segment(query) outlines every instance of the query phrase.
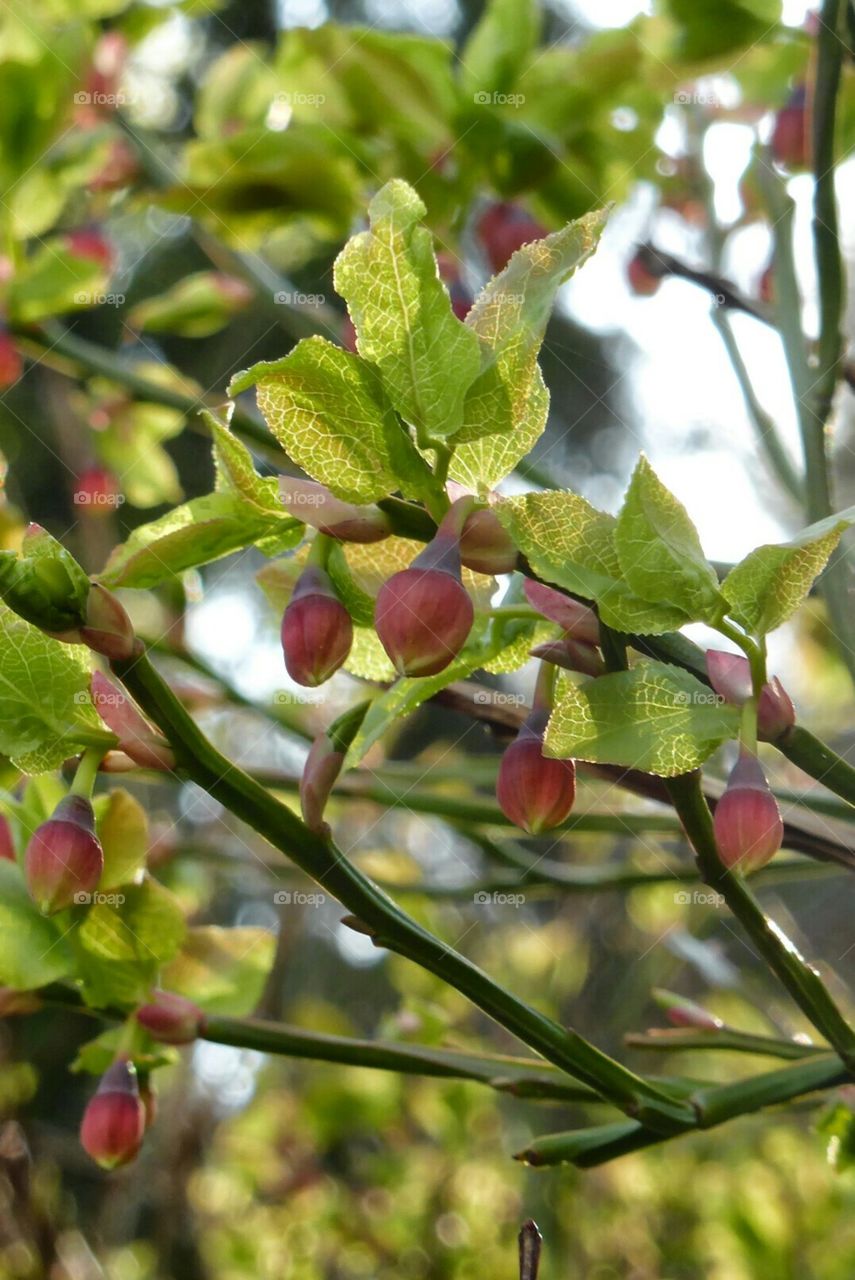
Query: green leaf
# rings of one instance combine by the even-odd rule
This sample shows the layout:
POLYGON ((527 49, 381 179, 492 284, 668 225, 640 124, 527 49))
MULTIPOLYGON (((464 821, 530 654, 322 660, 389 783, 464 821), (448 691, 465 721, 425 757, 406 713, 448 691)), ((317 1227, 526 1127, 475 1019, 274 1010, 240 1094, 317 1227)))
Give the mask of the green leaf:
POLYGON ((123 1024, 109 1029, 81 1046, 69 1069, 73 1073, 83 1072, 97 1076, 103 1075, 121 1051, 131 1057, 138 1071, 149 1072, 159 1067, 172 1064, 178 1060, 179 1054, 176 1048, 156 1043, 139 1028, 134 1029, 133 1042, 129 1045, 127 1041, 127 1025, 123 1024))
POLYGON ((729 572, 722 585, 722 592, 728 603, 731 616, 752 635, 764 635, 778 627, 796 612, 806 598, 815 579, 823 569, 838 543, 842 533, 855 519, 855 509, 850 509, 807 528, 791 541, 783 544, 769 544, 756 548, 729 572))
POLYGON ((487 284, 464 321, 477 334, 481 348, 481 371, 466 395, 463 426, 454 441, 456 448, 450 471, 452 477, 480 491, 490 490, 531 449, 545 426, 549 400, 536 361, 557 291, 596 249, 607 215, 601 211, 587 214, 561 230, 518 249, 502 272, 487 284), (490 443, 473 446, 487 436, 490 443))
POLYGON ((686 624, 691 618, 682 610, 671 605, 649 603, 635 596, 623 580, 615 543, 615 518, 595 508, 579 495, 566 491, 546 491, 502 499, 493 508, 519 549, 528 559, 535 572, 546 580, 586 599, 596 601, 602 621, 618 630, 641 634, 660 634, 686 624))
POLYGON ((73 970, 72 956, 60 919, 44 917, 29 897, 21 871, 16 864, 3 860, 0 864, 0 985, 20 990, 30 990, 67 977, 73 970))
POLYGON ((262 544, 264 554, 272 554, 297 544, 302 536, 304 525, 290 517, 280 508, 279 514, 258 512, 242 499, 226 492, 219 492, 197 498, 134 530, 127 541, 114 549, 98 580, 111 587, 150 587, 188 569, 211 562, 252 545, 262 544))
POLYGON ((473 333, 454 315, 446 289, 439 278, 431 233, 419 224, 427 210, 416 192, 404 181, 396 179, 386 184, 369 204, 370 229, 351 238, 335 262, 335 288, 345 299, 358 335, 359 354, 377 367, 391 403, 404 420, 416 427, 420 439, 443 438, 454 434, 462 425, 464 396, 479 371, 479 342, 473 333))
POLYGON ((775 37, 781 13, 781 0, 668 0, 664 8, 677 26, 676 56, 691 62, 715 59, 775 37))
POLYGON ((213 439, 216 478, 215 487, 218 492, 233 493, 262 511, 282 515, 282 505, 277 477, 263 478, 256 472, 251 453, 233 433, 211 413, 202 410, 201 416, 211 431, 213 439))
POLYGON ((460 56, 461 70, 460 79, 462 89, 478 103, 495 93, 507 93, 514 87, 517 77, 538 45, 542 22, 538 0, 489 0, 481 18, 469 37, 460 56))
POLYGON ((721 613, 723 603, 715 572, 704 555, 696 529, 683 507, 658 478, 646 458, 642 454, 633 474, 615 529, 615 544, 622 573, 630 589, 648 602, 673 604, 694 620, 712 621, 721 613))
POLYGON ((144 300, 133 307, 126 320, 129 327, 154 333, 166 333, 188 338, 200 338, 210 336, 220 331, 240 312, 246 309, 252 300, 252 292, 242 281, 211 271, 202 271, 183 277, 167 290, 144 300))
MULTIPOLYGON (((135 506, 143 509, 168 503, 178 503, 184 497, 176 467, 162 443, 178 435, 184 427, 185 415, 181 410, 143 400, 134 400, 110 409, 108 426, 97 434, 96 445, 100 460, 121 478, 123 495, 135 506)), ((143 373, 144 365, 136 370, 143 373)))
POLYGON ((261 363, 236 376, 228 391, 232 395, 256 385, 258 404, 273 434, 295 462, 339 497, 357 503, 373 502, 400 488, 418 494, 430 477, 425 463, 399 423, 374 369, 365 361, 318 336, 302 340, 286 357, 273 363, 261 363))
POLYGON ((149 877, 139 885, 127 885, 115 892, 98 895, 73 937, 78 972, 87 1002, 97 1007, 113 1004, 126 1007, 141 1002, 156 979, 162 966, 173 959, 182 945, 186 931, 184 917, 177 899, 167 890, 149 877))
POLYGON ((57 767, 95 734, 102 733, 106 745, 110 742, 90 697, 91 652, 83 646, 65 644, 52 638, 19 617, 4 605, 0 603, 0 753, 10 756, 17 767, 27 773, 42 773, 57 767))
POLYGON ((161 973, 161 986, 195 1001, 206 1013, 244 1017, 252 1013, 260 1000, 275 957, 276 939, 269 931, 256 927, 222 928, 215 926, 200 926, 188 930, 183 949, 161 973))
POLYGON ((108 275, 103 265, 91 258, 80 257, 71 252, 60 240, 43 244, 26 260, 9 285, 8 302, 9 315, 15 322, 32 323, 70 311, 94 306, 109 301, 118 302, 120 295, 106 293, 108 275))
POLYGON ((628 671, 610 674, 576 685, 568 677, 562 677, 546 736, 546 755, 562 758, 572 757, 595 763, 609 763, 668 777, 692 770, 702 764, 722 742, 738 733, 740 710, 726 704, 704 684, 685 671, 667 664, 644 660, 628 671))
POLYGON ((826 1153, 828 1164, 838 1173, 845 1173, 855 1165, 855 1115, 851 1106, 844 1102, 838 1102, 825 1111, 817 1125, 817 1130, 827 1141, 826 1153))
POLYGON ((194 126, 198 137, 217 139, 239 127, 263 125, 277 90, 277 78, 272 68, 266 65, 266 51, 263 44, 242 40, 235 44, 208 66, 199 84, 194 107, 194 126))
POLYGON ((99 885, 99 890, 108 891, 131 881, 145 865, 148 848, 148 821, 145 811, 137 800, 123 788, 116 788, 103 798, 104 803, 96 804, 98 836, 104 852, 104 868, 99 885))
POLYGON ((34 524, 25 532, 19 557, 10 551, 0 551, 0 595, 22 618, 46 630, 59 633, 75 630, 84 620, 89 590, 89 581, 84 571, 71 554, 43 528, 34 524))

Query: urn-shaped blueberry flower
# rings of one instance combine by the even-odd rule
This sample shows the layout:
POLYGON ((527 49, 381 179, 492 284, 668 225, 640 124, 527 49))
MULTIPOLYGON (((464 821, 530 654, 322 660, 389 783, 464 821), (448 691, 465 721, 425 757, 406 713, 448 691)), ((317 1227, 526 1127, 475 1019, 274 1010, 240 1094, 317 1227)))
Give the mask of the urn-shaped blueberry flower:
POLYGON ((762 768, 756 757, 743 750, 730 776, 726 790, 716 805, 714 817, 715 836, 721 861, 729 868, 735 868, 747 874, 765 865, 780 849, 783 839, 783 825, 777 802, 769 786, 762 768))
POLYGON ((575 799, 576 785, 576 770, 573 760, 551 758, 543 754, 544 737, 549 711, 536 706, 524 722, 515 739, 503 754, 497 780, 496 795, 503 813, 515 825, 535 836, 556 827, 569 815, 575 799))
POLYGON ((102 1078, 96 1093, 87 1106, 80 1129, 80 1141, 87 1153, 103 1168, 112 1170, 134 1159, 141 1145, 145 1128, 145 1108, 140 1096, 136 1072, 133 1064, 121 1058, 113 1063, 102 1078))
POLYGON ((89 799, 70 793, 60 802, 49 820, 35 830, 25 852, 25 872, 30 895, 43 913, 51 914, 87 897, 97 886, 103 870, 104 854, 95 832, 94 812, 89 799))
POLYGON ((301 574, 283 617, 281 635, 286 668, 292 679, 302 686, 314 687, 324 683, 342 666, 350 651, 353 639, 353 628, 350 614, 335 592, 328 574, 318 565, 310 564, 301 574))

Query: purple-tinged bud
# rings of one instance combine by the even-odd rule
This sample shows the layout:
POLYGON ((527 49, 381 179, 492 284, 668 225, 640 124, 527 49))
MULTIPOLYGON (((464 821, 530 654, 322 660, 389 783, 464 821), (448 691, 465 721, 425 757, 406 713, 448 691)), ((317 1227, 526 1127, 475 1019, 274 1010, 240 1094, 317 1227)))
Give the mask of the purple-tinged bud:
POLYGON ((714 818, 715 835, 721 860, 729 868, 737 868, 746 874, 765 866, 780 848, 783 840, 783 825, 777 802, 768 784, 759 761, 752 755, 742 751, 729 779, 726 790, 716 804, 714 818))
POLYGON ((677 1026, 713 1031, 720 1030, 724 1025, 723 1021, 706 1008, 687 998, 663 989, 655 989, 652 993, 654 1000, 664 1011, 668 1021, 677 1026))
POLYGON ((324 818, 324 811, 333 787, 341 772, 347 752, 359 729, 371 704, 366 700, 341 715, 313 741, 306 760, 300 782, 299 793, 303 818, 308 828, 324 836, 329 833, 329 827, 324 818))
MULTIPOLYGON (((706 651, 706 665, 709 678, 714 691, 727 702, 741 707, 752 695, 750 664, 745 656, 711 649, 706 651)), ((795 711, 792 701, 777 676, 773 676, 762 688, 757 710, 758 734, 761 740, 773 742, 795 725, 795 711)))
POLYGON ((605 661, 598 649, 592 645, 576 641, 568 632, 562 639, 540 644, 530 651, 531 656, 569 670, 596 677, 606 671, 605 661))
MULTIPOLYGON (((145 719, 120 688, 102 673, 95 671, 90 679, 93 702, 101 718, 119 739, 118 746, 131 763, 146 768, 169 771, 175 767, 174 753, 166 742, 145 719)), ((105 757, 101 767, 106 772, 122 772, 119 761, 110 761, 105 757)))
POLYGON ((130 618, 116 596, 98 583, 92 582, 87 599, 85 620, 79 631, 82 642, 109 659, 128 660, 139 648, 130 618))
POLYGON ((353 627, 350 615, 336 594, 326 570, 311 564, 301 574, 283 617, 281 636, 286 668, 292 679, 302 686, 314 687, 324 683, 342 666, 350 651, 353 639, 353 627))
POLYGON ((494 512, 487 508, 479 508, 472 512, 465 522, 460 540, 460 555, 462 564, 471 570, 491 576, 513 572, 517 565, 518 553, 509 535, 494 512))
POLYGON ((5 860, 16 861, 16 853, 12 833, 11 826, 8 819, 4 815, 0 814, 0 861, 5 860))
POLYGON ((600 640, 599 620, 593 610, 550 587, 527 578, 524 583, 524 591, 530 606, 548 619, 558 624, 562 629, 576 640, 589 645, 598 645, 600 640))
POLYGON ((136 1072, 134 1065, 126 1060, 116 1060, 102 1077, 97 1091, 85 1110, 80 1131, 80 1141, 84 1149, 103 1169, 112 1170, 132 1161, 140 1149, 145 1129, 145 1108, 140 1096, 136 1072))
POLYGON ((25 853, 25 871, 30 895, 43 913, 50 914, 70 906, 73 902, 87 899, 97 886, 103 871, 104 855, 95 833, 94 813, 90 800, 70 793, 60 801, 50 819, 37 828, 30 840, 25 853))
POLYGON ((400 674, 412 677, 431 676, 445 669, 463 648, 474 621, 474 607, 461 579, 460 532, 472 506, 472 498, 463 498, 454 503, 438 528, 437 534, 408 568, 395 574, 383 584, 376 601, 375 626, 383 647, 400 674))
POLYGON ((204 1026, 204 1016, 202 1010, 192 1001, 178 994, 158 989, 153 991, 151 1001, 138 1009, 136 1015, 137 1022, 157 1041, 173 1045, 191 1044, 202 1033, 204 1026))
POLYGON ((534 836, 559 825, 569 815, 575 799, 576 781, 575 763, 571 760, 554 759, 543 755, 543 739, 548 713, 541 710, 534 710, 522 725, 516 738, 506 750, 502 758, 497 779, 496 795, 505 816, 515 825, 534 836))
POLYGON ((374 504, 358 505, 339 500, 327 487, 314 481, 290 477, 281 477, 279 483, 280 494, 283 504, 291 515, 328 536, 347 542, 373 543, 387 538, 391 532, 391 525, 385 513, 374 504))
POLYGON ((0 1017, 12 1016, 26 1014, 39 1010, 42 1006, 42 1001, 36 993, 31 991, 20 991, 10 987, 0 986, 0 1017))

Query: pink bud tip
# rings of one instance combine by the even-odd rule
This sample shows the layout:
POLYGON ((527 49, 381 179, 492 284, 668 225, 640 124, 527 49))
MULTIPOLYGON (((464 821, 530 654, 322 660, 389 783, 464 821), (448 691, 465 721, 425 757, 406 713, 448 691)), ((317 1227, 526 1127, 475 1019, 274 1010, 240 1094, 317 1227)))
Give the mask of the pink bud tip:
MULTIPOLYGON (((733 705, 742 706, 752 694, 752 682, 748 659, 741 655, 711 649, 706 652, 706 663, 708 675, 713 688, 724 700, 733 705)), ((772 742, 779 738, 795 724, 795 711, 792 701, 776 675, 763 686, 758 703, 758 735, 762 740, 772 742)))
POLYGON ((281 501, 291 515, 319 531, 342 541, 361 543, 372 543, 385 539, 391 532, 390 522, 382 510, 374 504, 362 506, 345 502, 339 499, 326 487, 313 481, 281 476, 279 484, 281 501))
MULTIPOLYGON (((168 771, 175 767, 174 754, 168 744, 161 738, 119 687, 101 672, 95 671, 90 679, 93 702, 101 718, 118 738, 120 751, 130 760, 130 768, 135 764, 145 768, 168 771)), ((108 753, 101 765, 105 772, 123 771, 122 762, 108 759, 115 753, 108 753)))
POLYGON ((777 802, 769 787, 761 766, 754 756, 742 752, 729 778, 727 788, 715 806, 714 829, 720 857, 725 866, 739 869, 747 874, 765 866, 780 848, 783 840, 783 825, 777 802))
POLYGON ((0 1017, 13 1016, 31 1013, 41 1008, 41 1001, 37 994, 31 991, 21 991, 5 986, 0 986, 0 1017))
POLYGON ((67 907, 76 901, 85 901, 98 885, 103 870, 104 860, 102 848, 95 834, 94 815, 91 803, 82 796, 68 795, 59 804, 50 820, 40 826, 31 837, 25 853, 25 871, 30 895, 44 914, 51 914, 67 907))
POLYGON ((190 1000, 177 994, 156 989, 152 994, 152 1000, 138 1009, 136 1016, 138 1023, 157 1041, 174 1045, 188 1044, 198 1038, 204 1025, 204 1016, 200 1008, 190 1000))
POLYGON ((665 1012, 666 1017, 672 1025, 712 1031, 721 1029, 724 1025, 723 1021, 701 1005, 687 998, 658 988, 652 993, 655 1000, 665 1012))
POLYGON ((15 848, 10 822, 4 815, 0 815, 0 860, 8 860, 14 862, 16 858, 15 848))
POLYGON ((489 575, 495 575, 513 572, 517 562, 517 551, 509 535, 494 512, 485 507, 472 512, 466 520, 460 539, 460 555, 462 563, 471 570, 489 575))
POLYGON ((110 659, 126 660, 133 656, 137 643, 131 620, 117 597, 98 583, 93 582, 88 593, 84 624, 80 629, 80 636, 83 642, 95 651, 110 659))
POLYGON ((604 660, 598 649, 591 645, 578 642, 569 634, 558 640, 542 644, 531 650, 531 656, 569 670, 595 677, 604 673, 606 669, 604 660))
POLYGON ((302 815, 307 826, 313 831, 324 834, 330 829, 324 819, 325 808, 333 787, 341 771, 345 756, 344 752, 337 749, 325 731, 314 740, 307 756, 300 782, 299 792, 302 815))
POLYGON ((592 610, 555 589, 527 578, 524 584, 524 591, 529 604, 546 618, 556 623, 575 640, 590 645, 598 645, 600 640, 599 620, 592 610))
POLYGON ((339 669, 349 654, 353 639, 352 621, 348 611, 336 595, 326 571, 316 566, 310 566, 302 573, 283 618, 281 636, 286 668, 292 679, 302 686, 314 687, 323 683, 339 669))
POLYGON ((396 574, 385 582, 378 595, 375 612, 375 626, 383 647, 398 671, 404 676, 421 677, 433 675, 445 669, 463 648, 474 621, 474 608, 458 574, 439 568, 423 568, 413 566, 396 574))
POLYGON ((103 1169, 112 1170, 133 1160, 140 1149, 145 1129, 145 1109, 140 1096, 135 1068, 127 1060, 119 1060, 112 1065, 102 1078, 95 1096, 90 1100, 83 1117, 80 1132, 80 1140, 84 1149, 103 1169))
POLYGON ((560 824, 570 814, 575 798, 576 774, 574 761, 549 758, 543 755, 543 736, 526 722, 521 728, 517 737, 504 753, 498 773, 496 794, 503 813, 515 825, 533 835, 539 834, 560 824))

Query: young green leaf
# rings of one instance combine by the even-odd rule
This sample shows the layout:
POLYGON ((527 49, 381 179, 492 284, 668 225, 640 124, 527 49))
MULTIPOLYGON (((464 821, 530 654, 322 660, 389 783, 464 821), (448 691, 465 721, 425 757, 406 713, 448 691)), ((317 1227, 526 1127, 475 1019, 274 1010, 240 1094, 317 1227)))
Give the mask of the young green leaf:
POLYGON ((22 618, 48 631, 58 633, 75 630, 84 619, 89 591, 89 581, 84 571, 67 549, 40 526, 30 525, 23 539, 19 556, 9 550, 0 552, 0 595, 22 618))
POLYGON ((723 604, 715 572, 704 555, 696 529, 683 507, 658 478, 646 458, 642 454, 633 474, 615 529, 615 544, 621 571, 630 589, 640 597, 653 603, 669 603, 681 609, 692 619, 710 621, 720 614, 723 604))
POLYGON ((215 471, 215 491, 236 495, 260 510, 282 515, 282 508, 278 477, 260 477, 256 471, 250 452, 225 424, 207 411, 202 411, 200 415, 212 433, 215 471))
POLYGON ((615 518, 595 508, 579 495, 565 491, 546 491, 502 499, 493 508, 519 549, 526 556, 535 572, 546 580, 583 597, 597 602, 602 620, 618 630, 644 634, 660 634, 685 624, 691 619, 681 608, 666 604, 652 604, 636 596, 624 582, 615 546, 615 518))
MULTIPOLYGON (((91 652, 86 648, 57 641, 22 619, 0 603, 0 752, 11 757, 16 766, 28 773, 40 773, 55 768, 95 734, 106 734, 90 697, 91 652)), ((105 736, 105 746, 111 740, 105 736)))
POLYGON ((796 612, 806 597, 815 578, 820 574, 837 545, 842 533, 854 520, 850 512, 842 512, 804 530, 789 543, 764 545, 755 549, 729 572, 722 585, 722 592, 727 601, 730 615, 751 634, 764 635, 778 627, 796 612))
POLYGON ((142 588, 152 586, 186 570, 211 562, 252 545, 258 545, 265 554, 274 554, 297 544, 301 539, 304 526, 284 512, 280 504, 279 511, 263 512, 232 493, 218 492, 197 498, 134 530, 128 539, 113 550, 99 579, 104 585, 142 588))
POLYGON ((464 398, 480 367, 479 344, 475 334, 454 315, 446 289, 439 278, 431 233, 419 225, 427 210, 416 192, 405 182, 396 178, 382 188, 369 205, 370 229, 351 238, 335 262, 335 288, 346 300, 358 337, 359 354, 377 367, 391 403, 404 420, 416 428, 419 440, 443 438, 454 434, 462 424, 464 398))
POLYGON ((482 16, 466 43, 460 56, 461 71, 460 76, 462 90, 478 103, 486 103, 493 93, 508 93, 513 87, 520 72, 538 44, 542 22, 540 7, 536 0, 489 0, 482 16))
POLYGON ((87 1002, 97 1007, 112 1004, 123 1006, 133 1005, 143 999, 164 964, 173 959, 182 945, 186 930, 183 913, 177 899, 165 888, 149 877, 139 885, 127 885, 95 902, 72 937, 77 960, 77 968, 87 1002))
POLYGON ((685 671, 667 664, 644 660, 628 671, 606 675, 577 685, 569 678, 562 678, 546 736, 546 754, 562 758, 572 757, 595 763, 609 763, 668 777, 692 770, 702 764, 722 742, 738 733, 740 710, 726 704, 705 685, 685 671))
POLYGON ((481 345, 481 371, 466 395, 463 424, 454 441, 456 449, 450 472, 453 478, 481 491, 490 490, 531 449, 545 426, 549 400, 537 366, 537 357, 557 290, 595 250, 605 223, 606 213, 601 211, 587 214, 561 230, 522 247, 512 257, 506 268, 485 287, 467 316, 465 324, 476 332, 481 345), (486 436, 490 441, 475 448, 486 436))
POLYGON ((255 385, 259 406, 270 428, 292 459, 316 480, 326 485, 337 497, 360 504, 375 501, 398 489, 418 495, 430 478, 427 466, 402 428, 384 392, 379 376, 368 362, 318 337, 304 339, 280 361, 258 364, 234 378, 228 392, 233 395, 255 385))
POLYGON ((260 999, 275 957, 275 936, 267 930, 255 927, 222 928, 215 926, 200 926, 189 929, 181 951, 162 971, 160 981, 164 988, 191 999, 207 1013, 236 1016, 244 1016, 252 1013, 260 999))
POLYGON ((65 935, 67 927, 56 918, 43 916, 29 896, 20 867, 3 859, 0 863, 0 985, 20 990, 31 990, 66 977, 72 972, 73 960, 65 935))
POLYGON ((108 891, 130 882, 144 866, 148 849, 148 819, 139 801, 123 788, 115 788, 96 802, 97 832, 104 854, 104 869, 98 889, 108 891))

